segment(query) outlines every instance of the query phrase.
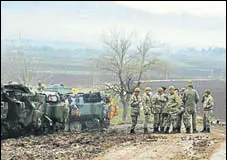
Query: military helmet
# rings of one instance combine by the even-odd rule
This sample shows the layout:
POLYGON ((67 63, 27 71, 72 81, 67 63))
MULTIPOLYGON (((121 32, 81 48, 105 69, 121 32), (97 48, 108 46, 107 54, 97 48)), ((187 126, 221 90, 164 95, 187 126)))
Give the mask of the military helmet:
POLYGON ((151 91, 151 88, 150 87, 146 87, 145 90, 146 91, 151 91))
POLYGON ((140 88, 135 88, 134 92, 140 92, 140 88))
POLYGON ((158 93, 164 92, 163 91, 163 87, 162 89, 161 87, 157 89, 158 93))
POLYGON ((174 86, 169 86, 169 91, 171 89, 175 89, 174 86))
POLYGON ((188 86, 192 86, 193 84, 192 80, 188 80, 188 86))
POLYGON ((211 90, 210 89, 206 89, 204 92, 204 93, 211 94, 211 90))

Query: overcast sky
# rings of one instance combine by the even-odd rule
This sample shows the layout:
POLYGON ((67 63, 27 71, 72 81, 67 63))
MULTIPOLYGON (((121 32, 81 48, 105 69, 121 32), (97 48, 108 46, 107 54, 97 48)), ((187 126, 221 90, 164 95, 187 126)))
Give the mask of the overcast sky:
POLYGON ((152 13, 181 13, 183 12, 193 14, 199 16, 205 16, 203 15, 210 16, 225 16, 226 14, 226 1, 115 1, 116 3, 135 8, 143 10, 152 13))
POLYGON ((122 28, 129 31, 136 31, 138 35, 143 32, 150 31, 155 38, 174 46, 193 47, 204 47, 217 46, 225 48, 226 40, 226 2, 207 1, 207 2, 187 1, 183 2, 171 1, 162 2, 152 1, 134 1, 128 2, 124 1, 104 2, 47 2, 37 2, 1 2, 1 38, 6 37, 15 37, 19 35, 19 33, 24 37, 29 38, 46 39, 70 41, 78 41, 88 43, 95 45, 100 42, 100 38, 103 32, 112 27, 122 28), (129 11, 128 8, 135 9, 129 11))

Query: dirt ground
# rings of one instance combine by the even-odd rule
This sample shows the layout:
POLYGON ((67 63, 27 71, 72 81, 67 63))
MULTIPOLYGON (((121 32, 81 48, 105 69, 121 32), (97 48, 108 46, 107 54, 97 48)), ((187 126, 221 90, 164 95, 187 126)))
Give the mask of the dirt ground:
MULTIPOLYGON (((215 158, 224 156, 222 149, 226 147, 222 145, 226 139, 226 126, 216 125, 212 127, 212 134, 204 133, 188 134, 184 133, 176 134, 143 134, 141 125, 137 126, 136 134, 132 135, 128 134, 130 125, 119 125, 113 126, 107 131, 101 132, 73 133, 63 133, 34 137, 27 137, 15 139, 2 140, 1 159, 6 160, 17 160, 21 159, 28 160, 54 159, 69 160, 82 159, 105 160, 113 160, 111 159, 120 160, 155 159, 175 160, 190 159, 195 160, 208 159, 213 156, 215 158)), ((198 124, 199 128, 197 129, 201 129, 201 124, 198 124)))

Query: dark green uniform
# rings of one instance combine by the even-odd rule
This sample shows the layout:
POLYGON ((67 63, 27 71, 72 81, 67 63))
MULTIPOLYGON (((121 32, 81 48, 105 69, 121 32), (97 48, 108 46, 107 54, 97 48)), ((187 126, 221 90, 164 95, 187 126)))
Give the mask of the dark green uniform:
POLYGON ((185 110, 183 116, 183 121, 186 128, 186 132, 189 133, 190 133, 191 123, 190 124, 191 118, 192 116, 192 122, 193 132, 195 133, 197 132, 196 127, 196 104, 197 104, 199 100, 199 96, 197 91, 190 86, 189 85, 188 89, 185 90, 183 98, 184 104, 184 108, 185 110))

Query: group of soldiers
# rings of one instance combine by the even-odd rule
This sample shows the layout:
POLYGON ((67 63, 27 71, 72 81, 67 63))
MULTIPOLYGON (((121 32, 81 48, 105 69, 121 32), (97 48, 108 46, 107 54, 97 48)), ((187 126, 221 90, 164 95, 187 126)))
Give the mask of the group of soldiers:
MULTIPOLYGON (((190 80, 186 89, 184 88, 178 89, 173 86, 169 86, 169 90, 168 94, 165 87, 158 88, 156 93, 152 96, 150 87, 145 88, 145 92, 141 97, 140 93, 140 89, 135 87, 134 93, 130 99, 131 113, 132 125, 130 133, 135 133, 135 127, 137 123, 138 118, 140 114, 140 107, 143 107, 144 115, 144 122, 143 126, 144 130, 144 133, 148 133, 148 128, 149 120, 152 113, 153 115, 153 133, 170 133, 170 127, 172 126, 172 133, 181 133, 181 127, 182 119, 184 125, 186 129, 186 133, 191 133, 191 118, 192 120, 192 125, 193 133, 197 133, 196 122, 196 104, 200 101, 198 91, 193 88, 193 84, 191 80, 190 80)), ((211 95, 211 91, 209 89, 204 91, 202 98, 201 103, 203 103, 203 130, 200 132, 210 132, 212 114, 213 112, 214 101, 211 95)))

